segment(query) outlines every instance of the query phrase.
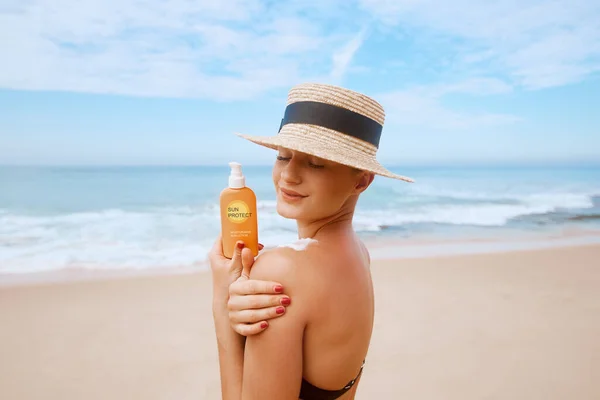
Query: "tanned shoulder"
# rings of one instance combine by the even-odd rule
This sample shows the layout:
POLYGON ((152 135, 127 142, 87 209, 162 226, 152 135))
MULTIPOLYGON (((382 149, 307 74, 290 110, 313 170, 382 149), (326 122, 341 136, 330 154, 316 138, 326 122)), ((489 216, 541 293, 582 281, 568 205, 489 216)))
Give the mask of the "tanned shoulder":
POLYGON ((289 290, 294 290, 298 279, 298 260, 293 250, 284 248, 276 248, 265 250, 256 260, 250 271, 250 279, 275 281, 281 283, 284 287, 284 291, 289 294, 289 290))

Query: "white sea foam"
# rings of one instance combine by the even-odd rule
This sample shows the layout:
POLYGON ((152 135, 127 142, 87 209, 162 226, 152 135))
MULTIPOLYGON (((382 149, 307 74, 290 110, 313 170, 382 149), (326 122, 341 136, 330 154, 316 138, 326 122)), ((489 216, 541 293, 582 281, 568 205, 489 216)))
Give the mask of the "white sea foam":
POLYGON ((184 215, 171 212, 159 213, 128 212, 120 210, 109 210, 105 211, 46 216, 16 215, 0 215, 0 272, 27 272, 69 268, 143 268, 181 266, 189 266, 202 262, 218 232, 219 221, 208 215, 184 215))
MULTIPOLYGON (((205 262, 206 256, 220 230, 220 215, 218 194, 226 182, 211 178, 212 170, 147 170, 51 171, 23 179, 22 175, 4 174, 4 181, 0 182, 0 272, 26 272, 73 268, 109 269, 114 268, 141 269, 196 266, 205 262)), ((526 175, 508 170, 489 178, 487 173, 440 171, 427 174, 414 185, 400 185, 377 179, 361 199, 353 221, 356 231, 374 234, 389 227, 398 227, 408 232, 432 225, 498 227, 510 226, 515 219, 525 220, 532 215, 548 215, 566 210, 580 210, 594 207, 592 196, 600 194, 600 181, 591 171, 565 172, 558 178, 551 172, 526 175)), ((259 226, 259 241, 269 248, 287 244, 293 248, 304 248, 308 241, 298 243, 296 222, 277 215, 269 170, 255 177, 259 226)), ((228 169, 223 169, 223 180, 227 177, 228 169)))
MULTIPOLYGON (((205 257, 220 229, 219 215, 205 207, 197 209, 190 207, 168 207, 144 211, 128 211, 113 209, 100 211, 53 215, 23 215, 0 212, 0 272, 26 272, 78 267, 89 268, 145 268, 195 265, 204 261, 205 257)), ((405 208, 377 209, 359 208, 354 219, 355 229, 360 232, 375 232, 390 226, 427 223, 456 225, 491 226, 505 226, 512 218, 535 214, 542 214, 562 209, 591 207, 591 199, 587 196, 568 194, 540 194, 521 197, 512 204, 435 204, 405 208)), ((259 239, 264 245, 272 247, 287 243, 289 247, 300 249, 310 241, 293 244, 297 237, 295 221, 279 217, 268 201, 259 212, 259 239)))
POLYGON ((520 195, 500 200, 481 201, 476 203, 444 202, 419 205, 411 205, 405 208, 400 206, 390 209, 361 209, 357 211, 354 221, 356 230, 375 231, 385 226, 400 226, 406 224, 428 223, 458 225, 489 226, 504 226, 513 218, 530 215, 543 214, 560 210, 581 209, 593 207, 591 196, 585 194, 553 193, 551 194, 542 194, 520 195))

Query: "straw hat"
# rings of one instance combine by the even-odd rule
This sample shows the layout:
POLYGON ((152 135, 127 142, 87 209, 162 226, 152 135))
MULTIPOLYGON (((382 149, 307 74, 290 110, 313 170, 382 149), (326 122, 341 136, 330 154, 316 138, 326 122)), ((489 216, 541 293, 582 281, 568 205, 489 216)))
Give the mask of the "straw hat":
POLYGON ((385 117, 384 109, 379 103, 367 96, 344 88, 325 84, 305 83, 293 87, 288 94, 287 105, 278 134, 274 136, 253 136, 236 133, 237 135, 257 144, 274 149, 281 147, 301 152, 387 177, 412 182, 411 178, 395 174, 383 167, 376 159, 376 155, 385 117))

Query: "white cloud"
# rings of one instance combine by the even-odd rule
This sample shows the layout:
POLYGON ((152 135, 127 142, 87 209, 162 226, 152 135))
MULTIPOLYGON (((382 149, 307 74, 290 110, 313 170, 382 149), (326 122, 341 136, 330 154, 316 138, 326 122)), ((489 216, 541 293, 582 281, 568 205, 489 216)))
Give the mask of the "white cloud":
POLYGON ((388 117, 386 123, 396 125, 411 125, 443 130, 473 129, 516 123, 520 118, 514 115, 491 113, 486 112, 480 113, 455 111, 443 106, 443 97, 447 95, 456 94, 483 95, 507 93, 513 90, 510 86, 500 80, 489 78, 478 78, 455 83, 414 87, 410 89, 382 94, 376 97, 384 107, 388 117))
POLYGON ((438 97, 450 93, 459 93, 475 95, 487 95, 507 93, 512 91, 514 89, 508 84, 501 80, 493 78, 472 78, 456 83, 451 83, 427 87, 426 90, 431 94, 438 97))
POLYGON ((331 72, 331 78, 338 83, 342 80, 348 69, 354 56, 364 41, 365 35, 365 30, 362 30, 332 55, 333 65, 331 72))
MULTIPOLYGON (((600 3, 591 1, 500 0, 493 2, 426 0, 369 0, 343 1, 291 0, 283 2, 267 2, 263 0, 128 0, 3 0, 0 6, 0 47, 3 51, 3 60, 0 64, 0 87, 30 90, 58 90, 150 96, 201 97, 219 100, 250 99, 273 90, 285 89, 301 80, 317 80, 341 83, 348 74, 378 74, 385 65, 431 68, 447 72, 439 80, 456 79, 461 87, 446 83, 429 87, 401 92, 426 99, 428 113, 434 109, 448 111, 446 118, 459 125, 467 122, 443 107, 442 97, 451 92, 479 95, 500 94, 519 87, 534 89, 577 82, 600 70, 600 3), (363 27, 373 17, 387 26, 378 33, 386 32, 390 36, 374 38, 374 46, 389 45, 389 38, 415 38, 413 59, 396 60, 379 50, 377 64, 358 66, 353 62, 358 49, 369 52, 363 27), (503 80, 491 80, 480 76, 500 76, 503 80), (372 16, 361 14, 366 9, 372 16)), ((480 123, 507 119, 487 116, 480 123)), ((398 54, 392 43, 390 54, 398 54)))
POLYGON ((462 62, 455 68, 485 68, 488 72, 500 72, 517 84, 526 88, 534 89, 567 84, 579 81, 600 70, 600 2, 589 0, 522 0, 500 0, 492 2, 477 2, 469 0, 360 0, 361 6, 385 24, 408 29, 421 30, 431 36, 457 38, 459 44, 445 50, 452 52, 462 52, 462 62))
POLYGON ((323 75, 330 67, 329 55, 352 35, 344 32, 332 32, 313 22, 310 12, 301 18, 298 13, 302 6, 295 2, 281 3, 269 8, 259 0, 220 1, 216 0, 139 0, 122 2, 114 0, 30 0, 26 2, 14 0, 0 7, 0 46, 3 50, 3 61, 0 65, 0 87, 30 90, 59 90, 148 96, 205 97, 222 100, 251 98, 273 89, 287 88, 305 76, 323 75))

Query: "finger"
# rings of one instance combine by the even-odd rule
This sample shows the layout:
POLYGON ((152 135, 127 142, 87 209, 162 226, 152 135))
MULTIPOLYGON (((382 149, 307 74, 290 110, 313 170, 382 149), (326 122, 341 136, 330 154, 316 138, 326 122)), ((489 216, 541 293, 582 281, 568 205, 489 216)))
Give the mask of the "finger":
POLYGON ((251 336, 260 333, 266 329, 269 325, 267 321, 262 321, 252 324, 236 324, 232 326, 235 331, 239 334, 243 336, 251 336))
POLYGON ((260 243, 258 243, 258 247, 259 251, 263 249, 264 249, 264 245, 260 243))
POLYGON ((239 280, 230 285, 230 295, 238 295, 242 296, 260 294, 279 294, 283 293, 283 287, 280 283, 271 281, 255 280, 239 280))
POLYGON ((252 266, 254 263, 254 256, 252 255, 252 251, 248 248, 244 248, 241 253, 242 271, 242 272, 241 276, 247 278, 245 279, 249 279, 250 275, 250 270, 252 266))
POLYGON ((228 307, 229 311, 238 311, 250 309, 260 309, 278 306, 288 306, 291 304, 291 300, 288 296, 280 295, 264 294, 266 295, 260 295, 238 296, 240 295, 231 296, 228 302, 228 307))
POLYGON ((280 305, 281 306, 258 309, 254 309, 237 311, 233 311, 229 313, 230 322, 235 323, 255 323, 263 320, 267 320, 275 318, 282 316, 285 312, 286 308, 280 305))
POLYGON ((240 275, 242 271, 242 265, 241 254, 245 244, 241 241, 237 241, 235 245, 229 271, 232 276, 237 279, 240 275))

